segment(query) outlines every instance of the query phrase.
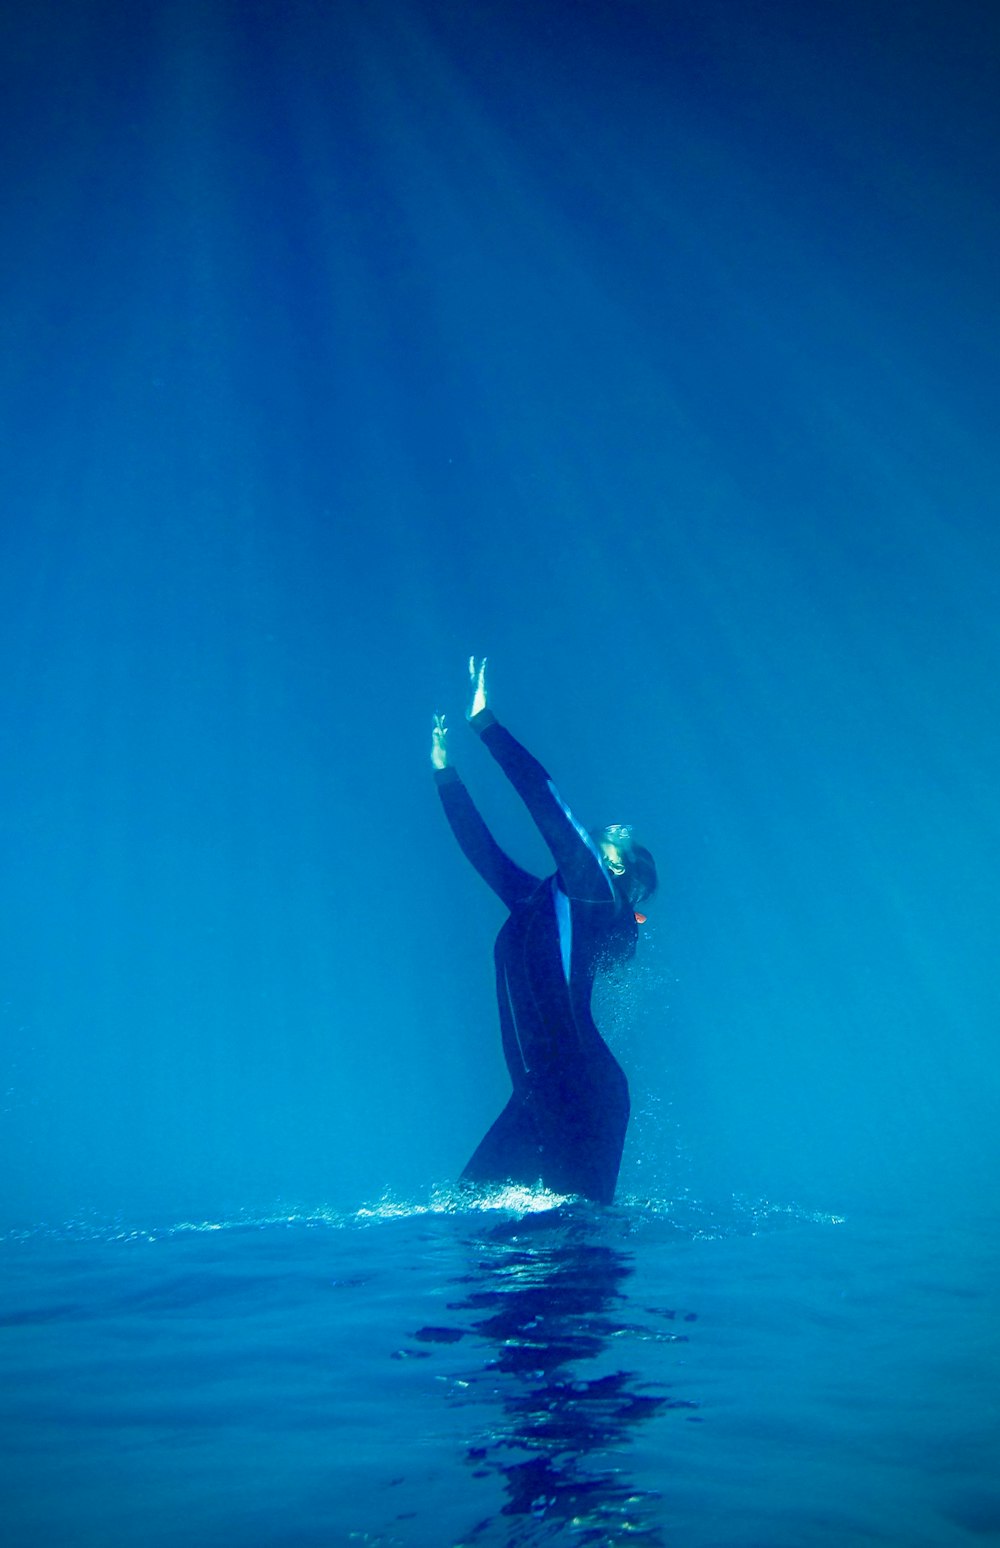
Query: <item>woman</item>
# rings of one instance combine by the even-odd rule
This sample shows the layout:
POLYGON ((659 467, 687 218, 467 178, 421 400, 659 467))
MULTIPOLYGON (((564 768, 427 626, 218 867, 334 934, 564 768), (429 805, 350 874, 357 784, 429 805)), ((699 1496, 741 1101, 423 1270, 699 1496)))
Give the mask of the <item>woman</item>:
POLYGON ((592 838, 567 809, 545 770, 496 719, 487 706, 486 661, 470 660, 472 698, 467 718, 524 801, 556 862, 556 874, 542 881, 518 867, 497 846, 447 756, 445 717, 435 717, 431 753, 437 787, 449 822, 464 854, 511 911, 495 944, 496 979, 504 1055, 513 1085, 512 1097, 475 1152, 461 1176, 477 1184, 520 1183, 609 1203, 613 1198, 629 1115, 627 1078, 594 1024, 589 1003, 597 970, 634 956, 638 936, 635 908, 656 889, 656 870, 650 852, 633 842, 629 828, 614 824, 592 838))

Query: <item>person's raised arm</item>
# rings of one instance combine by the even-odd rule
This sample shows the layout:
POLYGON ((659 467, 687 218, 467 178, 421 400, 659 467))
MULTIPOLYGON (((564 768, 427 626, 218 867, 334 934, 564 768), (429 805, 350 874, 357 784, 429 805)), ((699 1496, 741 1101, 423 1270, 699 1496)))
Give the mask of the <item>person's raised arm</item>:
POLYGON ((555 860, 564 889, 569 896, 585 901, 615 903, 617 895, 594 841, 565 804, 543 766, 497 721, 488 705, 485 658, 477 665, 474 657, 469 660, 471 696, 467 718, 521 797, 555 860))
POLYGON ((446 721, 444 715, 435 715, 432 733, 431 758, 435 781, 446 817, 463 853, 480 875, 509 908, 530 894, 538 884, 538 880, 517 866, 497 845, 453 766, 448 761, 446 721))

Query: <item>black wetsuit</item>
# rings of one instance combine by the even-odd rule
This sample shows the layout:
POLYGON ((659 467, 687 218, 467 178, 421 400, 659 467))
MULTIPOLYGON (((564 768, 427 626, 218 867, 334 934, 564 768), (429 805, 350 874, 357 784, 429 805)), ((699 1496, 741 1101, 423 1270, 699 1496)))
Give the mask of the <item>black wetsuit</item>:
POLYGON ((557 874, 541 881, 515 865, 496 844, 454 768, 448 767, 434 775, 447 818, 466 857, 511 911, 498 936, 494 950, 503 1050, 513 1086, 511 1099, 474 1153, 462 1176, 477 1183, 521 1182, 608 1203, 613 1198, 629 1115, 627 1078, 594 1024, 590 1006, 594 978, 599 967, 634 956, 638 928, 630 905, 603 864, 595 844, 561 800, 545 770, 486 709, 470 721, 523 800, 557 863, 557 874))

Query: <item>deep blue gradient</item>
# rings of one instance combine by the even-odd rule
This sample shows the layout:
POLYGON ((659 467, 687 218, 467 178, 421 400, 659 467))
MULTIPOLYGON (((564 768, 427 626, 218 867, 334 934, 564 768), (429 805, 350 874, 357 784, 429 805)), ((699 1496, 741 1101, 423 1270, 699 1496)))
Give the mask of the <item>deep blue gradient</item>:
POLYGON ((623 1180, 630 1193, 770 1196, 811 1205, 997 1204, 1000 546, 997 521, 998 19, 991 3, 544 3, 373 0, 39 4, 7 10, 0 45, 4 141, 0 619, 6 752, 0 767, 3 1223, 352 1205, 387 1186, 409 1196, 456 1173, 506 1097, 489 968, 498 907, 453 850, 427 774, 431 712, 449 712, 453 755, 504 844, 527 866, 545 863, 512 798, 462 726, 464 657, 489 653, 496 711, 545 763, 585 822, 632 821, 663 869, 618 1043, 640 1114, 623 1180))

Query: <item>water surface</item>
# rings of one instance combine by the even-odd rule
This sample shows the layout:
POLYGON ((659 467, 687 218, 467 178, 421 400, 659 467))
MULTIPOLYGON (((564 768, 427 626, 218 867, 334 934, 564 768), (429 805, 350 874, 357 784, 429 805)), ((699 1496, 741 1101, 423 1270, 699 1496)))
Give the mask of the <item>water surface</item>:
POLYGON ((442 1197, 429 1206, 383 1204, 355 1215, 205 1223, 158 1229, 76 1227, 7 1237, 2 1244, 4 1502, 10 1548, 53 1544, 246 1545, 367 1543, 396 1548, 644 1542, 693 1548, 806 1548, 860 1543, 932 1548, 992 1541, 1000 1530, 1000 1491, 995 1483, 997 1246, 988 1231, 934 1220, 846 1220, 773 1205, 630 1204, 606 1211, 534 1198, 487 1210, 442 1197))

